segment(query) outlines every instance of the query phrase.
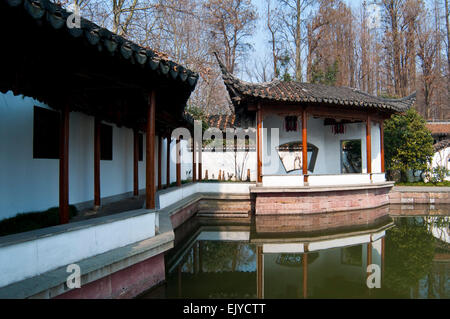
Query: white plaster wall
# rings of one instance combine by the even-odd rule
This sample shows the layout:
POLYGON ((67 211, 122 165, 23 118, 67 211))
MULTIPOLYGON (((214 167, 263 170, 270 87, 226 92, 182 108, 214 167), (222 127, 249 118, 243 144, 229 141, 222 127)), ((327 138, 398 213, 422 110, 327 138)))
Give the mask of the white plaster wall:
POLYGON ((262 177, 262 183, 264 187, 297 187, 304 186, 304 181, 303 176, 296 174, 297 175, 291 174, 290 175, 284 176, 280 179, 280 175, 266 175, 262 177))
MULTIPOLYGON (((0 219, 12 217, 21 212, 38 211, 47 209, 59 205, 59 159, 33 159, 33 106, 49 107, 31 98, 20 96, 14 96, 10 91, 7 94, 0 94, 0 219)), ((69 159, 69 203, 73 204, 93 200, 94 195, 93 184, 93 160, 94 118, 78 112, 70 112, 69 159)), ((101 161, 100 168, 101 174, 101 196, 106 197, 131 192, 133 188, 133 133, 130 129, 113 125, 113 161, 101 161)), ((145 133, 144 136, 144 161, 139 161, 139 185, 141 189, 145 187, 145 133)))
POLYGON ((42 237, 38 239, 0 247, 0 287, 52 270, 113 249, 125 246, 129 244, 155 236, 155 213, 146 213, 138 216, 80 229, 71 230, 53 235, 42 237))
POLYGON ((370 174, 339 174, 337 175, 313 175, 309 176, 308 181, 309 185, 311 186, 342 185, 362 184, 366 184, 370 183, 370 174))
MULTIPOLYGON (((318 154, 314 170, 311 174, 340 174, 340 144, 342 140, 357 139, 361 140, 362 173, 367 173, 366 149, 366 127, 365 123, 359 123, 345 124, 345 134, 334 134, 332 130, 332 126, 323 126, 324 119, 309 117, 307 125, 308 135, 308 142, 319 148, 318 154)), ((263 118, 263 175, 299 174, 299 170, 288 173, 286 173, 277 153, 275 147, 284 143, 301 140, 301 125, 299 117, 297 132, 285 132, 283 122, 284 117, 273 114, 271 114, 263 118), (271 128, 278 128, 279 136, 279 140, 273 137, 271 128), (267 152, 269 148, 272 152, 267 152)), ((372 172, 376 173, 381 172, 380 133, 379 124, 372 122, 371 132, 372 156, 372 172)), ((308 162, 312 156, 308 153, 308 162)))
POLYGON ((20 212, 45 209, 58 203, 59 169, 59 160, 33 159, 33 105, 45 107, 42 103, 20 96, 14 97, 12 92, 5 94, 0 94, 0 219, 13 216, 20 212))
MULTIPOLYGON (((218 179, 219 170, 235 175, 235 161, 234 152, 212 152, 202 151, 202 175, 205 179, 206 170, 208 170, 208 179, 218 179)), ((247 152, 237 152, 237 157, 236 161, 239 167, 243 166, 243 179, 246 180, 247 174, 247 169, 250 169, 250 181, 256 181, 256 153, 255 151, 246 153, 247 152)), ((228 178, 228 174, 224 175, 228 178)))
MULTIPOLYGON (((447 147, 434 154, 431 162, 432 164, 432 168, 437 168, 435 167, 441 166, 446 167, 449 171, 450 169, 450 147, 447 147)), ((450 181, 450 176, 446 176, 445 180, 450 181)))
POLYGON ((250 183, 221 183, 217 182, 212 183, 203 182, 199 183, 193 183, 182 185, 182 187, 173 188, 168 191, 162 192, 157 195, 159 200, 160 209, 167 207, 183 199, 196 193, 210 193, 233 194, 249 194, 249 187, 255 184, 250 183))

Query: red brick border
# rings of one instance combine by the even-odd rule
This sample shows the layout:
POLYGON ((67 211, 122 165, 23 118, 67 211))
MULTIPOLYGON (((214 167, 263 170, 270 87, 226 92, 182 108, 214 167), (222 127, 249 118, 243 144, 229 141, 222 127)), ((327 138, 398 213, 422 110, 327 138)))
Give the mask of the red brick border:
POLYGON ((260 193, 256 194, 255 214, 260 215, 299 214, 308 214, 332 212, 345 211, 370 208, 375 208, 389 203, 389 194, 390 188, 368 188, 366 189, 335 191, 302 192, 284 193, 260 193))

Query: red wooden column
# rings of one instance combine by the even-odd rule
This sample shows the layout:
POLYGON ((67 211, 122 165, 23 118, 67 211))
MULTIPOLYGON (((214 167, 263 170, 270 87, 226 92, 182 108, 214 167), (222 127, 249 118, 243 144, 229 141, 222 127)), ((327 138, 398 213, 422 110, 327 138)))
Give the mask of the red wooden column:
POLYGON ((367 169, 367 173, 370 174, 370 179, 372 179, 372 174, 371 176, 372 171, 371 160, 372 160, 371 151, 371 119, 370 115, 367 116, 366 125, 366 145, 367 169))
POLYGON ((155 91, 152 91, 149 95, 149 100, 147 116, 146 131, 146 209, 154 209, 155 207, 155 145, 155 117, 156 101, 155 91))
POLYGON ((162 137, 160 136, 158 136, 158 189, 162 189, 162 175, 161 177, 162 171, 162 137))
POLYGON ((94 209, 98 210, 101 204, 100 197, 100 163, 101 155, 100 151, 101 147, 101 122, 99 118, 95 116, 94 127, 94 209))
MULTIPOLYGON (((367 266, 368 266, 372 264, 372 243, 370 242, 368 243, 367 244, 367 262, 366 268, 367 270, 367 266)), ((367 276, 369 276, 371 273, 372 272, 367 272, 367 276)))
POLYGON ((137 129, 133 129, 133 181, 133 195, 135 196, 139 196, 139 174, 138 170, 139 152, 139 134, 137 129))
POLYGON ((263 277, 263 260, 262 247, 258 245, 257 250, 257 298, 261 300, 264 296, 263 277))
POLYGON ((198 180, 201 181, 202 181, 202 140, 200 140, 200 145, 198 145, 198 180))
POLYGON ((59 210, 60 224, 68 223, 69 219, 69 209, 68 205, 69 199, 69 174, 68 170, 69 156, 69 109, 68 105, 65 105, 61 110, 60 133, 59 156, 60 156, 59 163, 59 210))
POLYGON ((260 104, 258 104, 257 109, 257 181, 258 183, 262 183, 262 145, 261 141, 262 127, 262 112, 260 104))
POLYGON ((181 163, 180 144, 180 138, 178 137, 176 141, 176 184, 177 186, 181 186, 181 163))
POLYGON ((171 137, 169 134, 167 138, 167 143, 166 148, 167 146, 166 163, 166 187, 169 187, 170 185, 170 151, 171 137))
POLYGON ((303 267, 303 298, 305 298, 305 300, 308 296, 308 254, 305 252, 303 255, 302 265, 303 267))
POLYGON ((196 154, 196 145, 195 138, 192 138, 192 151, 193 155, 192 170, 192 181, 195 182, 196 182, 197 178, 197 171, 196 154))
POLYGON ((306 109, 303 109, 302 112, 302 171, 304 178, 304 183, 308 183, 308 171, 307 146, 307 114, 306 109))
POLYGON ((385 172, 385 168, 384 151, 384 122, 385 121, 381 120, 379 126, 380 124, 380 145, 381 163, 381 172, 383 173, 385 172))

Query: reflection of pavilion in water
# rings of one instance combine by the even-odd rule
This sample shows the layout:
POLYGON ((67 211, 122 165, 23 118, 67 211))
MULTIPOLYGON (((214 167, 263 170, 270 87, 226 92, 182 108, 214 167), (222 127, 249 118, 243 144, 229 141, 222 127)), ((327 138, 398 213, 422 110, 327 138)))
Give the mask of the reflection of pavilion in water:
MULTIPOLYGON (((379 266, 382 274, 384 261, 384 238, 386 229, 393 225, 391 219, 384 219, 373 224, 357 228, 324 233, 323 229, 319 233, 304 228, 300 223, 298 228, 288 226, 287 232, 279 233, 283 217, 278 215, 279 223, 272 229, 268 228, 264 216, 256 218, 256 228, 249 225, 231 226, 201 226, 168 256, 169 275, 177 280, 167 280, 173 284, 168 288, 178 292, 172 294, 180 297, 201 298, 291 298, 326 297, 328 292, 323 290, 336 286, 331 293, 341 290, 357 298, 369 290, 366 285, 367 264, 375 264, 379 266)), ((286 224, 292 224, 290 219, 286 224)))

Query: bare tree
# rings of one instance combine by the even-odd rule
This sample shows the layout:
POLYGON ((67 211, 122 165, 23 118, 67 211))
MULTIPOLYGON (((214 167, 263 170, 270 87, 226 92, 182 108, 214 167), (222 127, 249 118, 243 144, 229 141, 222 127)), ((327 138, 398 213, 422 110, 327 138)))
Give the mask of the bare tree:
POLYGON ((206 9, 206 20, 210 28, 210 32, 213 42, 213 49, 221 55, 228 70, 232 73, 234 73, 238 58, 242 58, 251 46, 246 40, 254 33, 254 24, 257 18, 257 14, 255 9, 250 0, 209 0, 203 5, 206 9))

